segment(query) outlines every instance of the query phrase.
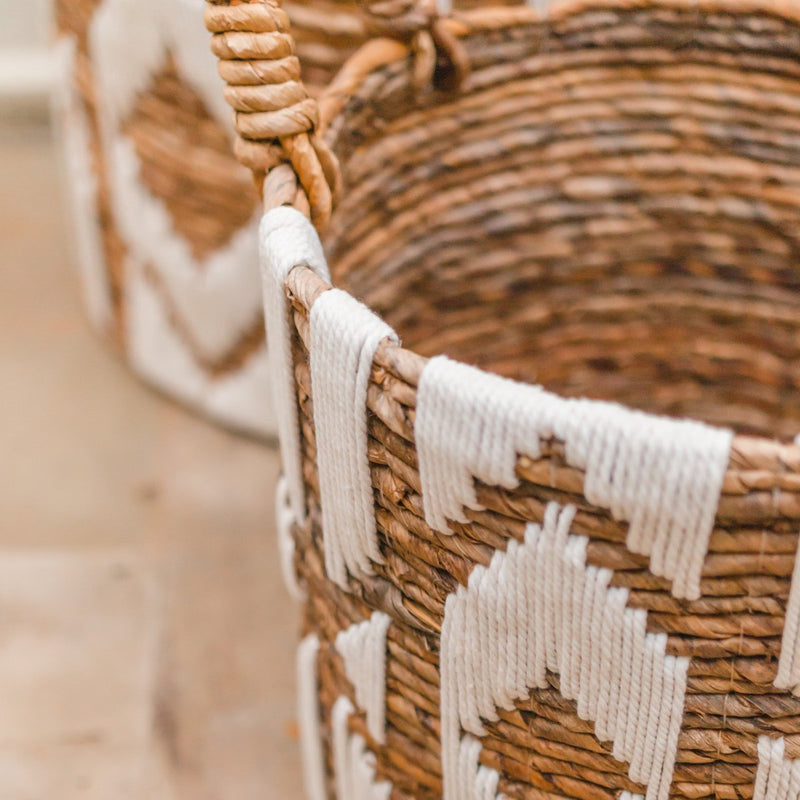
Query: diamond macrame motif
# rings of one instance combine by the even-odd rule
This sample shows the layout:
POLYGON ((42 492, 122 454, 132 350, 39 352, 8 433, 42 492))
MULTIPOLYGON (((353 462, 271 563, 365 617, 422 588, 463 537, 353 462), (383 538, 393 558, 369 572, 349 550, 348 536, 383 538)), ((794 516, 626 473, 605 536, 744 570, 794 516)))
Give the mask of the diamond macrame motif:
POLYGON ((132 140, 140 163, 140 176, 143 183, 154 196, 163 202, 170 215, 174 229, 188 244, 193 256, 199 260, 226 245, 234 234, 252 220, 259 200, 248 171, 237 162, 232 152, 229 134, 210 113, 200 96, 180 75, 173 58, 169 55, 162 68, 156 71, 147 89, 139 94, 129 115, 122 125, 122 132, 132 140))

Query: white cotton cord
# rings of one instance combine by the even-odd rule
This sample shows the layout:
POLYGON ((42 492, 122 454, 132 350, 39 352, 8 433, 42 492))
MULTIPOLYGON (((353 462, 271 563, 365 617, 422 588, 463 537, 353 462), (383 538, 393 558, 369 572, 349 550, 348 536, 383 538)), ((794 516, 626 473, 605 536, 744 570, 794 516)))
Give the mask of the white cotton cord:
POLYGON ((621 652, 624 646, 623 629, 624 612, 627 600, 627 590, 617 587, 607 590, 604 606, 600 647, 600 663, 599 674, 607 676, 607 680, 600 682, 597 692, 597 707, 594 719, 596 735, 601 741, 607 741, 611 738, 612 724, 611 717, 616 718, 616 709, 612 709, 612 697, 618 697, 620 690, 620 674, 621 652))
POLYGON ((474 686, 460 688, 460 672, 467 660, 464 646, 470 632, 466 629, 464 614, 464 600, 455 593, 451 593, 446 600, 440 640, 440 710, 441 732, 440 737, 443 778, 443 800, 457 800, 458 780, 457 765, 458 761, 460 721, 459 700, 463 694, 474 694, 474 686))
POLYGON ((310 800, 327 800, 325 756, 321 736, 321 725, 319 709, 319 694, 317 660, 319 648, 319 641, 316 634, 309 634, 299 644, 297 654, 298 715, 303 775, 306 797, 310 800))
POLYGON ((700 596, 700 577, 716 513, 732 440, 731 431, 688 420, 674 420, 630 410, 614 404, 585 400, 566 400, 555 417, 553 433, 565 443, 567 462, 585 471, 584 492, 589 502, 612 511, 614 518, 630 522, 626 544, 631 551, 650 557, 650 571, 672 580, 672 594, 694 600, 700 596))
POLYGON ((367 389, 375 350, 384 339, 399 343, 393 330, 345 291, 331 289, 316 300, 310 313, 310 366, 322 515, 326 572, 329 578, 348 591, 347 573, 357 578, 373 574, 372 563, 382 563, 376 528, 373 494, 367 448, 367 389))
POLYGON ((474 800, 497 800, 497 789, 499 781, 499 773, 495 770, 482 764, 478 769, 474 783, 475 787, 474 800))
POLYGON ((800 696, 800 539, 799 541, 793 571, 789 596, 786 610, 777 675, 774 684, 778 688, 790 691, 796 696, 800 696))
POLYGON ((335 641, 336 648, 342 657, 346 675, 354 687, 357 705, 366 712, 367 726, 371 737, 380 744, 385 744, 386 708, 386 659, 387 633, 391 621, 389 615, 376 610, 368 619, 339 632, 335 641))
POLYGON ((643 796, 638 794, 633 793, 628 791, 623 791, 618 795, 618 800, 644 800, 643 796))
MULTIPOLYGON (((669 795, 673 773, 673 766, 676 760, 678 751, 678 740, 683 720, 683 708, 673 705, 663 707, 663 718, 659 728, 659 740, 656 745, 657 752, 664 752, 663 767, 656 795, 660 797, 669 795)), ((686 690, 687 670, 676 664, 672 664, 668 674, 670 682, 666 692, 667 696, 685 695, 686 690)))
POLYGON ((276 525, 281 571, 285 586, 290 596, 299 601, 305 599, 305 592, 299 582, 295 567, 295 543, 293 529, 296 520, 291 506, 286 478, 281 475, 276 485, 275 504, 276 525))
POLYGON ((518 485, 515 469, 517 453, 522 452, 535 458, 539 456, 540 433, 533 419, 523 414, 533 395, 543 394, 540 389, 501 378, 442 356, 429 359, 423 371, 418 385, 415 430, 426 522, 433 528, 449 534, 447 520, 467 522, 462 508, 479 509, 475 493, 474 478, 510 489, 518 485))
POLYGON ((503 800, 504 795, 498 794, 499 772, 479 763, 479 758, 482 748, 481 741, 467 733, 457 744, 457 750, 455 754, 455 761, 456 767, 453 775, 454 781, 449 788, 445 786, 445 800, 451 797, 460 800, 503 800))
POLYGON ((340 696, 334 704, 331 712, 332 740, 332 752, 337 800, 389 800, 393 787, 388 781, 376 781, 376 760, 374 754, 367 750, 363 737, 349 731, 349 718, 356 711, 347 696, 340 696))
POLYGON ((393 785, 387 781, 376 781, 376 766, 377 762, 374 754, 368 750, 364 738, 357 734, 352 734, 350 740, 350 754, 352 774, 352 785, 356 793, 352 796, 354 800, 390 800, 393 785))
POLYGON ((334 703, 331 713, 331 738, 334 774, 337 798, 350 798, 354 796, 352 773, 350 764, 351 758, 349 747, 350 733, 348 723, 350 716, 356 711, 347 696, 340 696, 334 703))
POLYGON ((611 511, 614 518, 630 523, 626 543, 630 551, 650 557, 650 571, 671 580, 673 595, 693 599, 700 597, 700 580, 732 443, 732 432, 693 421, 658 417, 606 402, 560 398, 537 387, 511 381, 441 356, 429 360, 421 375, 417 397, 415 432, 425 520, 433 529, 451 534, 448 521, 467 522, 464 509, 478 509, 474 480, 509 489, 517 488, 516 461, 520 454, 539 459, 542 440, 554 437, 564 442, 568 464, 584 471, 584 494, 591 503, 611 511))
POLYGON ((442 753, 445 800, 483 799, 476 770, 484 721, 496 721, 498 708, 527 696, 531 688, 547 688, 547 671, 559 673, 562 696, 576 702, 580 718, 594 722, 598 739, 612 741, 614 757, 629 764, 629 778, 647 787, 645 800, 668 800, 685 697, 688 659, 666 655, 667 635, 647 632, 645 610, 627 608, 628 589, 610 586, 612 571, 586 564, 587 539, 568 532, 576 509, 551 503, 547 507, 542 525, 528 524, 523 544, 512 539, 506 551, 496 551, 488 567, 475 566, 465 587, 461 586, 446 600, 440 647, 442 753))
POLYGON ((796 800, 800 795, 800 759, 785 759, 785 738, 773 738, 766 736, 760 736, 758 743, 758 766, 756 777, 753 800, 796 800))
POLYGON ((286 477, 291 508, 298 523, 305 522, 306 512, 300 448, 300 439, 296 391, 291 348, 291 329, 288 304, 284 288, 286 277, 295 266, 303 264, 311 268, 323 279, 330 280, 326 261, 318 235, 309 220, 294 208, 283 206, 266 211, 262 219, 259 231, 260 254, 265 316, 275 410, 277 420, 284 473, 286 477))

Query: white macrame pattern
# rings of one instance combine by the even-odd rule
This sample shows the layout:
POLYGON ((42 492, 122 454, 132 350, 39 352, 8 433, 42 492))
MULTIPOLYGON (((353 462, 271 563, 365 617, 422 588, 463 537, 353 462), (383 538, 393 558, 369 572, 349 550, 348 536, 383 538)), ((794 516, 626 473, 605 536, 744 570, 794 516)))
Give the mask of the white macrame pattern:
POLYGON ((210 375, 194 353, 212 361, 223 359, 258 319, 261 311, 257 262, 257 215, 235 233, 225 245, 201 259, 194 256, 187 241, 175 229, 167 205, 150 191, 141 178, 141 162, 132 141, 122 131, 140 92, 145 91, 171 53, 183 79, 196 91, 215 120, 232 134, 231 119, 203 23, 203 0, 103 0, 93 17, 88 32, 103 149, 105 157, 114 222, 126 248, 123 291, 125 296, 125 337, 132 366, 152 383, 227 424, 257 433, 267 433, 271 427, 267 358, 263 348, 255 352, 235 374, 221 377, 210 375), (192 342, 191 348, 176 331, 171 316, 177 317, 192 342), (148 271, 157 277, 161 290, 156 292, 148 271))
POLYGON ((204 414, 234 428, 257 434, 265 434, 271 417, 269 406, 270 378, 266 348, 261 349, 236 371, 221 377, 210 377, 175 331, 161 297, 144 274, 133 262, 129 262, 130 269, 126 269, 124 289, 126 297, 125 310, 125 330, 130 362, 136 371, 164 391, 188 404, 202 408, 204 414))
POLYGON ((457 794, 449 795, 445 784, 445 797, 456 796, 461 800, 504 800, 505 795, 498 794, 499 772, 479 763, 479 758, 482 747, 482 743, 473 736, 467 734, 462 737, 458 745, 458 759, 455 767, 456 775, 455 781, 450 781, 458 787, 457 794))
POLYGON ((331 715, 332 733, 332 742, 336 796, 340 800, 389 800, 392 790, 392 784, 386 781, 377 781, 375 776, 376 762, 374 754, 367 750, 365 741, 359 734, 351 733, 348 726, 348 720, 355 710, 347 696, 340 696, 334 704, 331 715))
POLYGON ((276 485, 275 502, 276 526, 282 576, 288 593, 296 600, 304 600, 305 592, 299 583, 295 567, 295 544, 293 530, 295 519, 290 502, 287 480, 281 475, 276 485))
POLYGON ((785 758, 785 740, 781 738, 771 738, 767 736, 760 736, 758 743, 758 766, 754 791, 753 800, 797 800, 800 795, 800 759, 789 760, 785 758))
POLYGON ((67 189, 70 193, 68 207, 71 213, 75 239, 77 262, 80 269, 85 304, 92 322, 99 330, 105 330, 112 321, 112 303, 104 259, 101 234, 97 211, 97 179, 92 164, 91 139, 88 117, 77 92, 75 71, 76 41, 74 36, 64 36, 57 44, 55 53, 58 64, 57 72, 59 80, 54 92, 54 115, 59 127, 67 189))
POLYGON ((284 290, 285 279, 293 268, 300 264, 307 265, 325 280, 331 280, 318 234, 308 219, 294 208, 282 206, 269 211, 263 216, 259 234, 263 292, 274 406, 280 435, 280 448, 291 508, 296 520, 301 523, 306 519, 305 498, 300 451, 300 440, 296 390, 291 349, 291 334, 288 303, 284 290))
POLYGON ((576 509, 550 503, 542 525, 528 524, 523 543, 511 540, 506 551, 496 551, 488 568, 474 567, 466 587, 461 586, 446 602, 440 652, 442 747, 445 800, 463 800, 476 790, 463 782, 476 773, 478 747, 468 751, 476 754, 467 770, 461 729, 477 737, 485 734, 482 720, 497 721, 497 707, 509 710, 534 687, 548 687, 546 672, 559 674, 561 695, 577 702, 577 715, 593 722, 598 739, 613 742, 613 757, 628 764, 629 778, 647 787, 646 800, 667 800, 683 710, 688 659, 666 655, 667 635, 646 632, 646 611, 627 607, 628 590, 610 586, 612 571, 586 565, 587 538, 568 533, 576 509))
POLYGON ((799 541, 791 582, 791 587, 785 617, 777 675, 774 683, 777 688, 788 690, 796 695, 800 695, 800 543, 799 541))
POLYGON ((307 800, 327 800, 325 756, 321 736, 321 723, 319 711, 319 691, 317 661, 319 649, 319 639, 313 632, 302 640, 297 651, 297 694, 300 741, 304 784, 307 800))
POLYGON ((366 712, 367 727, 373 739, 380 744, 385 744, 386 706, 386 657, 387 633, 390 623, 389 615, 376 610, 367 620, 352 625, 338 634, 335 641, 336 648, 342 657, 346 675, 353 685, 357 704, 366 712))
POLYGON ((567 463, 585 471, 584 494, 590 503, 610 510, 616 519, 629 521, 627 547, 634 553, 649 556, 651 572, 671 580, 675 597, 699 598, 702 567, 713 525, 732 439, 732 432, 689 420, 674 420, 634 411, 612 403, 561 398, 538 387, 511 381, 441 356, 427 361, 418 386, 415 431, 425 519, 431 527, 448 534, 448 520, 467 522, 463 508, 479 509, 473 479, 511 489, 519 485, 515 467, 518 454, 539 458, 542 439, 557 438, 565 443, 567 463))
POLYGON ((154 73, 163 66, 166 54, 170 52, 180 68, 181 75, 202 98, 213 117, 227 128, 231 128, 230 108, 224 98, 224 83, 218 73, 216 59, 210 54, 208 33, 203 22, 204 0, 102 0, 91 23, 90 32, 92 57, 99 68, 98 76, 107 99, 106 110, 116 129, 126 118, 138 94, 147 88, 154 73))
POLYGON ((347 575, 357 577, 373 574, 371 562, 382 563, 377 537, 373 494, 367 450, 367 388, 375 350, 384 339, 399 343, 394 331, 365 306, 343 291, 333 288, 319 296, 310 311, 310 365, 317 461, 321 500, 326 576, 348 591, 347 575))

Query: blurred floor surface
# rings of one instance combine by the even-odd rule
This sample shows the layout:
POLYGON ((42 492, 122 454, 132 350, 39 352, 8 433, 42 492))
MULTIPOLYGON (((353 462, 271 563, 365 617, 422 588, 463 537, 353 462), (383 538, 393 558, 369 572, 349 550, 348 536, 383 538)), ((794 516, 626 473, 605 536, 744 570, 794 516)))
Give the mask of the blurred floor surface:
POLYGON ((144 388, 89 330, 84 318, 61 207, 57 159, 46 127, 1 123, 0 134, 0 448, 4 461, 0 483, 0 799, 8 800, 246 800, 301 797, 294 719, 293 657, 297 613, 280 583, 274 534, 272 488, 279 466, 272 450, 222 432, 144 388))

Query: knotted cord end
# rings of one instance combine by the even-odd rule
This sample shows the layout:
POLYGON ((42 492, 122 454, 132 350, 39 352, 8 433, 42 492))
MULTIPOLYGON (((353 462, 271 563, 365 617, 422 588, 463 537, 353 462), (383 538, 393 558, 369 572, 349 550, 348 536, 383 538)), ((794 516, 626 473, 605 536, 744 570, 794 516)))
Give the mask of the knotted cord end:
POLYGON ((413 82, 416 89, 421 90, 431 85, 446 89, 458 89, 470 72, 469 60, 461 41, 444 25, 444 20, 432 0, 360 0, 360 6, 365 16, 367 29, 372 35, 393 38, 408 43, 414 55, 413 82))

